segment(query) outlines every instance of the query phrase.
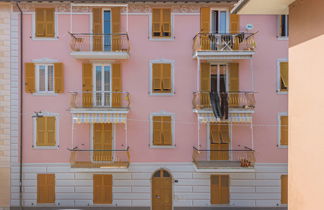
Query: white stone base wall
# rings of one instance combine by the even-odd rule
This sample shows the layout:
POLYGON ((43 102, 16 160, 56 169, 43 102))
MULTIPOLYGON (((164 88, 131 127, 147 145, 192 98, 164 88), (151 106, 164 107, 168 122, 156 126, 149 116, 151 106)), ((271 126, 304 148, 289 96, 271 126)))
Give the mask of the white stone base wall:
MULTIPOLYGON (((197 172, 192 163, 133 163, 127 171, 119 171, 112 172, 111 169, 72 169, 69 164, 25 164, 23 171, 23 206, 41 206, 36 203, 37 192, 37 173, 55 173, 56 177, 56 203, 44 206, 61 206, 68 207, 97 206, 92 204, 92 174, 113 174, 113 204, 106 206, 147 207, 151 206, 151 175, 158 169, 163 168, 169 171, 173 178, 173 203, 174 207, 196 206, 203 207, 211 207, 210 200, 210 174, 230 174, 230 206, 271 207, 280 206, 281 189, 280 184, 280 176, 287 173, 287 164, 256 164, 255 171, 250 172, 214 173, 197 172)), ((11 203, 12 206, 19 206, 19 196, 18 167, 13 167, 13 173, 11 203)))

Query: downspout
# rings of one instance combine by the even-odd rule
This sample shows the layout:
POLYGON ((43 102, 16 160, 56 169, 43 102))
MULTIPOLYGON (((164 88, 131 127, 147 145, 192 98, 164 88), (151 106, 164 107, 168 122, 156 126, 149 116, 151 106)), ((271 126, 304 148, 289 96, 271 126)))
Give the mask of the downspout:
POLYGON ((19 205, 20 209, 23 209, 23 184, 22 185, 23 177, 23 171, 22 173, 23 165, 22 167, 23 161, 23 13, 18 3, 18 1, 16 4, 20 12, 20 163, 19 168, 20 166, 19 173, 19 205))

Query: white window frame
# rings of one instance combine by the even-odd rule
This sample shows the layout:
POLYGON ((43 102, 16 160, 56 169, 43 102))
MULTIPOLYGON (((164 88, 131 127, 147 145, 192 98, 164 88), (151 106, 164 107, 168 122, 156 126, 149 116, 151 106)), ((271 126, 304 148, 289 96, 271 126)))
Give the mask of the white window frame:
POLYGON ((286 58, 280 58, 282 59, 277 59, 277 91, 276 89, 277 94, 286 95, 288 94, 289 90, 288 88, 288 91, 281 91, 281 74, 280 76, 281 69, 280 64, 283 62, 288 62, 288 59, 286 58))
POLYGON ((31 34, 32 40, 42 40, 44 41, 57 40, 59 39, 58 34, 59 34, 58 25, 58 12, 57 14, 56 9, 55 7, 54 16, 54 37, 37 37, 36 34, 36 12, 32 12, 32 36, 31 34))
MULTIPOLYGON (((175 14, 173 12, 172 8, 167 7, 164 9, 171 9, 171 36, 168 38, 164 38, 166 37, 161 38, 153 37, 152 30, 152 21, 153 23, 152 16, 152 12, 153 14, 152 9, 154 8, 156 7, 152 7, 151 10, 149 14, 149 28, 148 26, 149 32, 149 40, 152 41, 171 41, 175 40, 174 27, 174 18, 175 14)), ((160 9, 158 6, 157 9, 160 9)), ((163 9, 165 8, 160 8, 163 9)))
POLYGON ((33 129, 33 143, 32 147, 35 149, 59 149, 60 146, 59 141, 60 140, 59 135, 60 134, 59 129, 59 120, 60 116, 58 113, 42 112, 37 114, 42 117, 55 117, 55 126, 56 131, 55 135, 56 145, 52 146, 37 146, 37 116, 35 113, 32 117, 33 129))
POLYGON ((288 145, 281 145, 281 116, 287 116, 288 118, 288 113, 286 112, 280 112, 279 111, 278 116, 277 123, 278 121, 277 131, 277 142, 278 148, 282 148, 284 149, 288 148, 288 145))
POLYGON ((225 11, 226 13, 226 33, 229 33, 230 21, 230 17, 229 10, 226 8, 219 8, 215 7, 217 8, 211 8, 210 11, 210 29, 209 29, 212 34, 212 12, 215 11, 225 11))
MULTIPOLYGON (((231 74, 229 67, 229 63, 210 63, 210 70, 212 66, 217 66, 217 72, 216 72, 217 74, 219 69, 220 71, 220 66, 224 65, 226 69, 225 72, 225 80, 226 78, 225 84, 226 82, 225 87, 227 93, 229 90, 229 84, 230 72, 231 74)), ((217 76, 217 85, 218 83, 217 87, 218 91, 220 88, 220 78, 221 77, 217 76)), ((212 75, 210 71, 210 76, 212 75)), ((211 83, 211 79, 210 77, 210 81, 211 83)))
POLYGON ((41 95, 45 95, 49 94, 50 95, 55 94, 55 65, 52 63, 37 63, 39 64, 35 64, 35 74, 36 94, 41 95), (40 82, 40 71, 39 73, 40 66, 45 66, 45 91, 41 91, 39 90, 40 82), (52 91, 48 91, 48 68, 49 66, 53 66, 53 89, 52 91))
POLYGON ((148 90, 149 95, 154 96, 171 96, 175 95, 175 91, 174 84, 175 83, 174 72, 175 60, 163 59, 159 59, 161 60, 150 60, 149 63, 149 92, 148 90), (171 64, 171 92, 169 93, 154 93, 152 88, 153 78, 153 64, 158 64, 156 63, 163 64, 171 64))
MULTIPOLYGON (((280 40, 284 41, 288 40, 289 36, 289 24, 288 26, 289 22, 287 17, 286 19, 286 27, 285 31, 286 30, 288 34, 288 36, 281 36, 281 27, 280 29, 281 25, 281 15, 278 15, 277 18, 277 39, 280 40)), ((288 16, 287 14, 286 16, 288 16)))
MULTIPOLYGON (((105 66, 109 66, 110 68, 110 92, 112 92, 112 70, 113 72, 112 65, 109 63, 94 63, 92 66, 92 72, 93 86, 93 91, 92 89, 93 94, 92 94, 94 106, 95 107, 112 107, 112 94, 110 94, 110 105, 108 106, 104 106, 100 105, 98 106, 96 103, 96 72, 96 68, 97 66, 101 66, 102 68, 103 69, 105 66)), ((102 74, 102 78, 104 78, 104 72, 102 69, 102 74)))
POLYGON ((163 112, 158 112, 150 113, 149 119, 150 125, 150 142, 149 144, 150 148, 163 149, 167 149, 174 148, 176 147, 175 140, 175 121, 176 117, 175 113, 166 112, 162 111, 163 112), (153 125, 153 117, 156 116, 171 116, 171 128, 172 144, 169 146, 165 145, 165 146, 154 145, 153 142, 153 132, 154 134, 153 125))

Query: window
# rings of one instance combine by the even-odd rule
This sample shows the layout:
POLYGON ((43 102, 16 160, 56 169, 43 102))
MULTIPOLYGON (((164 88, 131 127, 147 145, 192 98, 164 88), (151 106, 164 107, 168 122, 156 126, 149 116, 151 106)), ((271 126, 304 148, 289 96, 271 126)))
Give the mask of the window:
POLYGON ((169 114, 162 114, 156 113, 158 114, 153 114, 151 117, 152 133, 151 144, 153 147, 156 146, 158 147, 163 146, 173 146, 174 144, 173 140, 174 138, 173 129, 174 131, 174 125, 173 121, 175 117, 169 114))
POLYGON ((39 114, 39 116, 34 116, 36 129, 35 136, 35 143, 36 147, 53 147, 57 145, 57 121, 56 116, 42 116, 42 114, 39 114))
POLYGON ((229 204, 229 175, 211 175, 211 193, 210 191, 211 199, 211 204, 229 204))
POLYGON ((282 175, 281 178, 281 204, 287 204, 288 202, 288 175, 282 175))
POLYGON ((279 23, 278 34, 279 38, 288 38, 289 34, 289 16, 287 15, 280 15, 278 19, 279 19, 279 23))
POLYGON ((281 114, 279 115, 280 119, 280 132, 279 130, 280 136, 279 134, 280 142, 280 146, 288 146, 288 116, 283 114, 281 114))
POLYGON ((41 65, 37 65, 37 87, 37 92, 54 92, 54 65, 52 64, 39 64, 41 65))
POLYGON ((283 93, 288 92, 288 62, 286 61, 279 61, 279 75, 278 88, 278 92, 282 92, 283 93))
POLYGON ((169 8, 154 8, 156 9, 152 9, 152 37, 157 38, 170 38, 171 36, 171 9, 169 8))
POLYGON ((153 63, 152 66, 152 93, 172 93, 172 65, 169 63, 153 63))
POLYGON ((37 174, 37 203, 41 204, 42 203, 54 203, 55 201, 55 174, 37 174))
POLYGON ((35 22, 36 28, 36 34, 35 32, 36 37, 47 38, 54 38, 55 34, 55 9, 53 8, 37 8, 35 9, 36 19, 36 24, 35 22))
POLYGON ((93 203, 96 204, 112 204, 112 175, 94 174, 93 177, 93 203))
POLYGON ((214 33, 227 33, 228 17, 227 11, 223 10, 212 10, 211 25, 211 32, 214 33))

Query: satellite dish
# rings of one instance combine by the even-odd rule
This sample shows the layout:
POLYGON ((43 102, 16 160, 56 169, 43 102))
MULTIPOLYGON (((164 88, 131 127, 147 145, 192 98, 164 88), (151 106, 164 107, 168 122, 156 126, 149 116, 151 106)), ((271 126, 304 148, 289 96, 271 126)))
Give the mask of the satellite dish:
POLYGON ((248 24, 245 26, 246 30, 252 30, 254 27, 254 25, 252 24, 248 24))

